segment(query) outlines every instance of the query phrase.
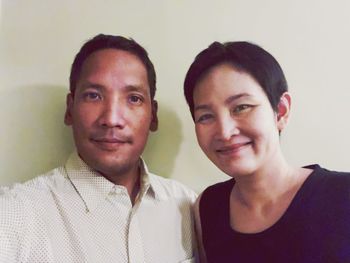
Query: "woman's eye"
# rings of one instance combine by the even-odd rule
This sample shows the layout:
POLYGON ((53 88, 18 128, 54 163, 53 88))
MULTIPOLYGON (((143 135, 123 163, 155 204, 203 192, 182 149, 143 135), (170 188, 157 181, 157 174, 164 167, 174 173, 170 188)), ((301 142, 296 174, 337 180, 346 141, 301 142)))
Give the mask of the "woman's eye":
POLYGON ((200 115, 197 119, 196 122, 201 123, 207 122, 208 121, 213 118, 212 114, 202 114, 204 115, 200 115))
POLYGON ((137 95, 132 95, 129 97, 129 101, 134 104, 141 104, 143 101, 142 97, 141 97, 137 95))
POLYGON ((242 104, 240 105, 239 105, 235 107, 234 106, 233 112, 235 113, 239 113, 244 111, 252 107, 250 106, 252 105, 242 104))

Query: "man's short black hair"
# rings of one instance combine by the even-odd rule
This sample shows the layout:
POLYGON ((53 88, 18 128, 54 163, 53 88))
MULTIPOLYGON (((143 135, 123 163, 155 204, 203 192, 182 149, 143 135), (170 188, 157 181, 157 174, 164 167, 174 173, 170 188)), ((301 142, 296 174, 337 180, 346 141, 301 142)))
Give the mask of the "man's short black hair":
POLYGON ((134 40, 119 36, 99 34, 86 42, 81 48, 77 54, 72 64, 70 76, 70 91, 73 95, 81 72, 82 66, 87 57, 93 53, 99 50, 108 49, 114 49, 126 51, 138 57, 144 65, 146 69, 147 73, 150 90, 151 99, 155 99, 154 98, 156 91, 156 75, 155 70, 153 64, 149 58, 146 50, 134 40))

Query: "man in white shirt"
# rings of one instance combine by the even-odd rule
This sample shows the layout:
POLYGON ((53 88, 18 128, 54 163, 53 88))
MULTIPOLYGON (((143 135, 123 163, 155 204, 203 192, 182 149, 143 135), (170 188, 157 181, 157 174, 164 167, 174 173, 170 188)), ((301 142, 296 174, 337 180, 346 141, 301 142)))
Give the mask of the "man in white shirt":
POLYGON ((196 197, 195 193, 180 183, 151 174, 140 157, 144 149, 149 132, 157 130, 157 103, 154 98, 156 87, 156 77, 153 65, 144 49, 133 40, 118 36, 98 35, 84 44, 73 62, 70 77, 70 92, 67 96, 67 108, 65 116, 65 123, 72 126, 76 150, 70 157, 66 164, 28 182, 0 189, 0 262, 112 262, 151 263, 194 262, 194 239, 191 206, 196 197))

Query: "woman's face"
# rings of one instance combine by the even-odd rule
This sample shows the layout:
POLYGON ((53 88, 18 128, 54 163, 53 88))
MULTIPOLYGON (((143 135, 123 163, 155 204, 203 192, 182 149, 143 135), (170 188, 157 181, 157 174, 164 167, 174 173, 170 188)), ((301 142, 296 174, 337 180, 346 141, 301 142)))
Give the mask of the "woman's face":
POLYGON ((242 71, 238 71, 232 66, 228 64, 221 64, 216 66, 203 76, 195 86, 194 95, 194 110, 196 134, 200 147, 212 162, 221 170, 231 176, 236 177, 257 172, 271 165, 280 153, 279 136, 279 132, 284 126, 273 110, 266 95, 260 85, 248 74, 242 71))

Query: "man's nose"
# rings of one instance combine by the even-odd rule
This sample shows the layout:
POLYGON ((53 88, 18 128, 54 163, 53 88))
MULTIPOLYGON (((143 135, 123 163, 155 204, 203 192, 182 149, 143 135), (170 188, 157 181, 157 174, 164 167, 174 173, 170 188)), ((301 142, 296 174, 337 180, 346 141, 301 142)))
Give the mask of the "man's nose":
POLYGON ((101 126, 111 128, 117 127, 120 128, 124 128, 126 123, 125 115, 126 111, 126 105, 123 105, 123 104, 120 100, 116 99, 112 100, 111 98, 110 100, 106 100, 103 106, 103 110, 101 114, 100 119, 99 121, 101 126))

